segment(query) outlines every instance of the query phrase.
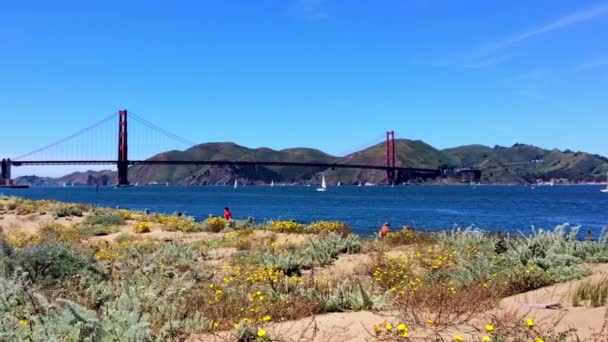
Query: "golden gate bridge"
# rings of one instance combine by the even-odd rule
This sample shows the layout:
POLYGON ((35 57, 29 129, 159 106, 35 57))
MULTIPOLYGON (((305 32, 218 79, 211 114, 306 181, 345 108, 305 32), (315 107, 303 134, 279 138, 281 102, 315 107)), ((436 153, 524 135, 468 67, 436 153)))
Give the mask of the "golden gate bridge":
MULTIPOLYGON (((84 146, 95 146, 95 138, 87 138, 88 133, 106 127, 116 119, 115 113, 77 132, 28 153, 12 158, 3 158, 1 163, 0 186, 11 188, 14 184, 11 173, 13 167, 32 166, 69 165, 116 165, 117 171, 116 186, 129 186, 129 167, 136 165, 173 165, 250 166, 313 167, 323 169, 356 169, 379 170, 386 172, 385 184, 389 185, 402 183, 408 180, 418 178, 428 179, 449 175, 464 176, 473 179, 479 179, 481 175, 480 170, 466 168, 460 169, 437 169, 405 167, 396 165, 395 151, 395 138, 394 131, 386 131, 386 144, 385 163, 380 165, 354 164, 342 162, 338 163, 332 163, 310 160, 298 162, 291 161, 247 160, 229 160, 201 159, 185 160, 129 158, 129 118, 133 119, 138 126, 190 147, 195 147, 196 143, 172 133, 165 129, 154 124, 142 117, 122 109, 118 113, 118 128, 117 157, 96 158, 95 152, 89 154, 88 158, 58 158, 56 154, 52 157, 39 157, 46 151, 53 150, 59 150, 66 154, 76 154, 75 151, 84 146), (72 143, 71 149, 64 147, 72 143)), ((104 146, 112 146, 105 143, 104 146)))

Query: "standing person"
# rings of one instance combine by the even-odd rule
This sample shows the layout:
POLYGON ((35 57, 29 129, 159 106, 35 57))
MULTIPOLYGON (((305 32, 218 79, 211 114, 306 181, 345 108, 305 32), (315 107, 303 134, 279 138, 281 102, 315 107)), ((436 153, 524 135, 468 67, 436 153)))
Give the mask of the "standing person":
POLYGON ((228 207, 225 207, 224 210, 224 219, 229 220, 233 219, 232 218, 232 215, 228 207))
POLYGON ((390 231, 390 224, 387 222, 386 221, 380 229, 377 236, 380 238, 384 238, 390 231))

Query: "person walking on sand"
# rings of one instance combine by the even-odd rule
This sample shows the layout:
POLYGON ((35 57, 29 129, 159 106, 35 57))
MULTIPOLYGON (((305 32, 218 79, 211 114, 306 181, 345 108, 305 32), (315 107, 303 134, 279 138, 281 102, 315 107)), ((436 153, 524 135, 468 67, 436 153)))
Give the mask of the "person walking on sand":
POLYGON ((232 218, 232 215, 228 207, 225 207, 224 210, 224 219, 229 220, 233 219, 232 218))
POLYGON ((390 231, 390 224, 387 222, 386 221, 380 229, 377 235, 380 238, 384 238, 390 231))

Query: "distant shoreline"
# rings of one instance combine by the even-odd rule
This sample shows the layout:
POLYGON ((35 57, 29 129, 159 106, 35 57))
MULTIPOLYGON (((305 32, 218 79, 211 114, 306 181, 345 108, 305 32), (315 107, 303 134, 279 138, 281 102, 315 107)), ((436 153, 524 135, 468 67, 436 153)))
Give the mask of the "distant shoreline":
MULTIPOLYGON (((460 187, 465 186, 475 187, 480 186, 512 186, 535 187, 571 186, 603 186, 608 185, 608 182, 601 182, 597 183, 563 183, 551 185, 543 184, 501 183, 483 183, 477 184, 455 183, 422 183, 399 185, 395 185, 395 187, 426 186, 456 186, 460 187)), ((173 187, 177 186, 182 187, 233 187, 233 185, 227 184, 169 184, 168 187, 173 187)), ((283 184, 279 183, 274 185, 274 187, 309 187, 317 185, 315 184, 283 184)), ((35 184, 26 184, 31 187, 35 187, 39 188, 44 187, 49 187, 56 188, 65 186, 57 184, 45 184, 41 185, 35 184)), ((239 184, 239 187, 248 187, 252 186, 259 187, 271 187, 267 184, 239 184)), ((66 186, 64 187, 96 187, 97 185, 93 184, 75 184, 66 186)), ((131 187, 149 187, 158 188, 167 187, 167 185, 131 185, 131 187)), ((378 184, 374 185, 360 186, 364 188, 392 187, 390 185, 378 184)), ((344 184, 339 187, 360 187, 356 185, 344 184)), ((102 188, 115 187, 115 185, 98 185, 102 188)), ((328 187, 335 188, 339 186, 329 184, 328 187)))

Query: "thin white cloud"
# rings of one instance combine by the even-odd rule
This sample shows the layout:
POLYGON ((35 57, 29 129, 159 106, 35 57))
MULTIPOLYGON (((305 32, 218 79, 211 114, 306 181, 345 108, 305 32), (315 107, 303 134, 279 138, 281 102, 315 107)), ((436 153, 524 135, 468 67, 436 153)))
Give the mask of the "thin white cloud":
POLYGON ((583 71, 600 67, 604 67, 608 66, 608 56, 604 57, 602 57, 591 60, 583 63, 575 67, 575 71, 583 71))
POLYGON ((492 57, 481 59, 475 61, 464 65, 465 68, 470 69, 479 69, 484 68, 498 64, 502 63, 510 58, 511 57, 507 55, 505 56, 500 56, 492 57))
POLYGON ((518 73, 506 79, 509 85, 513 88, 513 92, 518 95, 534 100, 545 100, 547 97, 547 93, 553 81, 554 70, 546 67, 537 67, 526 71, 518 73))
POLYGON ((310 19, 322 19, 328 16, 326 8, 326 4, 327 0, 296 0, 292 9, 297 15, 310 19))
POLYGON ((509 79, 516 81, 536 81, 545 79, 554 72, 552 69, 545 67, 538 67, 522 72, 516 74, 509 79))
POLYGON ((488 50, 492 51, 508 47, 542 34, 547 33, 561 29, 599 17, 608 14, 608 5, 601 6, 587 9, 565 16, 545 25, 519 34, 503 40, 491 43, 480 49, 482 50, 488 50))
POLYGON ((430 63, 437 66, 443 66, 457 64, 461 64, 465 67, 478 66, 482 67, 497 64, 507 59, 492 56, 498 52, 510 48, 520 43, 538 36, 585 22, 598 17, 604 16, 608 14, 608 3, 601 6, 585 9, 557 19, 544 25, 512 36, 502 40, 491 42, 473 49, 467 53, 451 58, 436 59, 430 63), (491 61, 495 63, 486 63, 491 61))

